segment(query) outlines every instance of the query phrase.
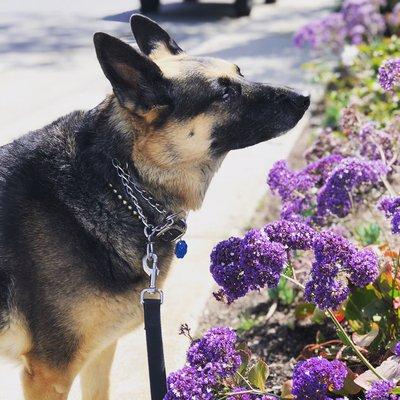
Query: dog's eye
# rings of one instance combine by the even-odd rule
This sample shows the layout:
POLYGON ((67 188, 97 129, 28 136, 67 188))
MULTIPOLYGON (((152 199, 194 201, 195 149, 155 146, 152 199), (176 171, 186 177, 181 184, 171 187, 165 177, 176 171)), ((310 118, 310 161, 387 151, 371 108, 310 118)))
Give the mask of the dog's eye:
POLYGON ((226 86, 223 91, 222 99, 225 101, 229 100, 232 97, 236 95, 236 91, 235 90, 232 86, 226 86))

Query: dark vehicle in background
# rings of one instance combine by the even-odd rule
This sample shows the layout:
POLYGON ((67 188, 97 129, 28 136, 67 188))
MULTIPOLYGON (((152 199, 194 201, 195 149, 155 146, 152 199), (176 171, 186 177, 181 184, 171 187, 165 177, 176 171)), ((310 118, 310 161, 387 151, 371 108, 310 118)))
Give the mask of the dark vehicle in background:
MULTIPOLYGON (((238 17, 246 16, 250 15, 250 13, 252 8, 253 0, 234 0, 233 7, 234 5, 235 15, 238 17)), ((160 0, 140 0, 141 6, 141 12, 146 13, 153 13, 158 11, 160 6, 160 0)), ((278 0, 264 0, 264 3, 269 4, 275 3, 278 0)), ((197 0, 183 0, 186 2, 194 2, 197 0)))

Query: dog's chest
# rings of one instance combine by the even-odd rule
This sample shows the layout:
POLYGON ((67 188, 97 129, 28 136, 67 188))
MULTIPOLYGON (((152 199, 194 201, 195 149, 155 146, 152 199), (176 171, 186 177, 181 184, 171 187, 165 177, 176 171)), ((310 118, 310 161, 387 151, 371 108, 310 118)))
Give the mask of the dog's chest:
MULTIPOLYGON (((88 354, 101 350, 117 340, 124 335, 130 332, 142 323, 143 319, 143 310, 140 300, 140 294, 142 290, 150 284, 146 276, 134 287, 121 294, 116 295, 104 292, 97 291, 89 294, 75 305, 73 318, 82 338, 81 351, 88 354)), ((162 272, 158 280, 158 284, 162 285, 171 263, 168 259, 168 263, 164 263, 162 272)))

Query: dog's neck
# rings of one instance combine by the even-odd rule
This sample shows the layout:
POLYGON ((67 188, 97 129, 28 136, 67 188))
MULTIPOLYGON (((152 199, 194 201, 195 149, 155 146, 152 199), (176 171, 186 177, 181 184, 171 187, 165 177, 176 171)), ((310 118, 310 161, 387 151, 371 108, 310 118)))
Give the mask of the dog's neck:
POLYGON ((141 184, 158 200, 166 205, 174 212, 186 212, 199 208, 202 203, 210 182, 222 159, 205 162, 201 165, 196 164, 188 166, 177 165, 172 167, 166 168, 157 164, 151 155, 142 153, 136 146, 137 139, 142 135, 146 134, 146 123, 142 118, 134 116, 127 110, 120 106, 115 96, 110 96, 96 108, 93 114, 94 120, 92 129, 98 136, 97 141, 103 146, 101 150, 108 153, 108 159, 116 158, 121 162, 128 163, 139 179, 141 184))

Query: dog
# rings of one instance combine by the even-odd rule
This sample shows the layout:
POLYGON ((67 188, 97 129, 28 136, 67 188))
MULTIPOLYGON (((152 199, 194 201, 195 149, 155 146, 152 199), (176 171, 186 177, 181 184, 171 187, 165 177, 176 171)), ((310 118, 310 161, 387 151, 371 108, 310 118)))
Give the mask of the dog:
MULTIPOLYGON (((36 131, 31 132, 2 147, 0 153, 0 355, 22 361, 22 383, 25 400, 66 400, 74 378, 80 373, 83 400, 108 400, 109 375, 117 340, 143 322, 139 295, 149 280, 141 266, 147 242, 140 213, 127 196, 114 164, 114 160, 131 171, 137 183, 158 204, 163 204, 174 215, 183 215, 200 207, 212 177, 229 151, 248 147, 275 137, 293 128, 309 107, 310 98, 285 87, 276 87, 247 81, 237 65, 219 59, 189 56, 157 23, 141 15, 132 15, 131 26, 139 50, 105 33, 95 33, 94 44, 98 61, 114 92, 92 110, 73 112, 36 131)), ((154 240, 161 280, 165 279, 173 255, 174 243, 157 236, 154 240)), ((154 215, 154 208, 139 197, 139 205, 144 215, 154 215)))

